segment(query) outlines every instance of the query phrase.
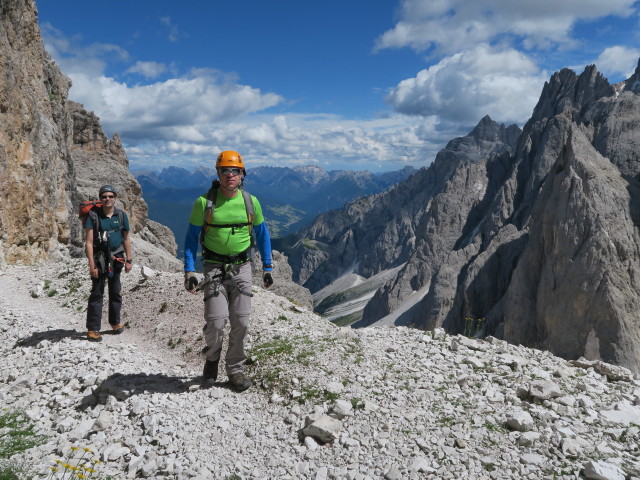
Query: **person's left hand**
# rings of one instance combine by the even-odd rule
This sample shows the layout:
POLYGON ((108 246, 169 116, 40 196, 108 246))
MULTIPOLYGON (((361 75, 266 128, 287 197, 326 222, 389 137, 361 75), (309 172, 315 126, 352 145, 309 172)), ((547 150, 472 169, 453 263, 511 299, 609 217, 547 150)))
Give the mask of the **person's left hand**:
POLYGON ((125 262, 125 273, 129 273, 131 271, 132 267, 132 263, 125 262))
POLYGON ((189 271, 191 272, 185 272, 184 277, 185 278, 184 285, 186 290, 194 295, 197 291, 195 290, 199 283, 197 275, 195 272, 189 271))
POLYGON ((263 275, 264 287, 268 289, 272 284, 273 286, 273 278, 271 274, 271 272, 264 272, 263 275))

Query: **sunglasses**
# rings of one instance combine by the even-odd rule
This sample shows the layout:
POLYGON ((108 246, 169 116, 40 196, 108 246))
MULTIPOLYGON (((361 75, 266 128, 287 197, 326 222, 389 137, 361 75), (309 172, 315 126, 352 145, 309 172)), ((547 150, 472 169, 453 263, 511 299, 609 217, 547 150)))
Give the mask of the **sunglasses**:
POLYGON ((105 199, 112 199, 116 197, 113 195, 102 195, 104 196, 99 197, 104 200, 105 199))
POLYGON ((220 168, 219 171, 222 175, 230 175, 230 174, 234 176, 240 175, 242 173, 242 169, 238 168, 220 168))

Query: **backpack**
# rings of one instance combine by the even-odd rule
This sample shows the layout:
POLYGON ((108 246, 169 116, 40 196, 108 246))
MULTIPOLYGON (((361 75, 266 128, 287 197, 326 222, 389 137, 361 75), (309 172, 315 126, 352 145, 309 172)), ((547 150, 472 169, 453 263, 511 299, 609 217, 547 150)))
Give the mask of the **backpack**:
POLYGON ((253 202, 249 193, 241 187, 240 191, 242 194, 247 215, 247 223, 231 224, 213 224, 213 222, 217 192, 220 186, 220 183, 218 179, 212 181, 212 184, 207 194, 207 201, 204 212, 204 222, 200 237, 201 244, 204 245, 204 240, 207 231, 209 227, 222 228, 231 228, 234 235, 234 228, 240 228, 245 226, 249 226, 249 234, 251 235, 254 216, 255 216, 255 212, 253 202))
POLYGON ((78 216, 84 228, 88 216, 90 211, 97 209, 102 207, 102 202, 98 200, 92 201, 85 201, 80 204, 79 209, 78 216))

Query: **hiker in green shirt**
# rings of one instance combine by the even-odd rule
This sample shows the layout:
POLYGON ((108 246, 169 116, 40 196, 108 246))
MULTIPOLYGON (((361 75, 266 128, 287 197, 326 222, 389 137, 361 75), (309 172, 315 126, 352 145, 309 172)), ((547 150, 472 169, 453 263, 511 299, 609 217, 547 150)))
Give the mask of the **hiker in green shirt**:
POLYGON ((205 324, 204 333, 207 349, 203 375, 204 379, 216 381, 222 348, 225 324, 229 321, 230 327, 228 347, 225 359, 226 371, 232 386, 239 392, 246 390, 253 384, 243 371, 247 356, 244 348, 250 321, 252 286, 251 248, 253 244, 252 233, 255 234, 256 244, 261 255, 264 287, 268 288, 273 284, 271 258, 271 245, 270 238, 259 201, 242 188, 242 182, 246 173, 243 160, 239 153, 234 151, 223 151, 217 156, 216 167, 219 180, 214 180, 208 193, 199 197, 194 204, 185 241, 185 288, 194 294, 199 284, 194 265, 199 243, 201 244, 205 278, 208 282, 204 288, 205 302, 205 324))

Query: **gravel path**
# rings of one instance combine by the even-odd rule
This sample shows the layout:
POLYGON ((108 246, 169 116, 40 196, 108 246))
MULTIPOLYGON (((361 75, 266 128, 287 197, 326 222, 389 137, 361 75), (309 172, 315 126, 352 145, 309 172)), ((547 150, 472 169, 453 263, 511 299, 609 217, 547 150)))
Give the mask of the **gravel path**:
POLYGON ((566 479, 585 478, 619 480, 640 479, 640 382, 626 370, 599 362, 568 362, 541 351, 523 348, 490 338, 483 341, 399 327, 379 327, 356 330, 337 327, 285 299, 255 286, 248 372, 257 385, 240 395, 230 389, 223 373, 216 383, 202 383, 202 298, 183 292, 182 275, 135 270, 123 277, 125 334, 105 334, 103 343, 88 343, 84 336, 84 308, 89 287, 85 263, 75 259, 64 264, 39 267, 9 267, 0 274, 0 347, 3 359, 0 369, 0 400, 7 409, 23 411, 47 440, 19 457, 35 472, 34 479, 50 478, 49 468, 59 459, 74 465, 82 453, 102 462, 94 466, 101 478, 216 479, 349 479, 566 479))

